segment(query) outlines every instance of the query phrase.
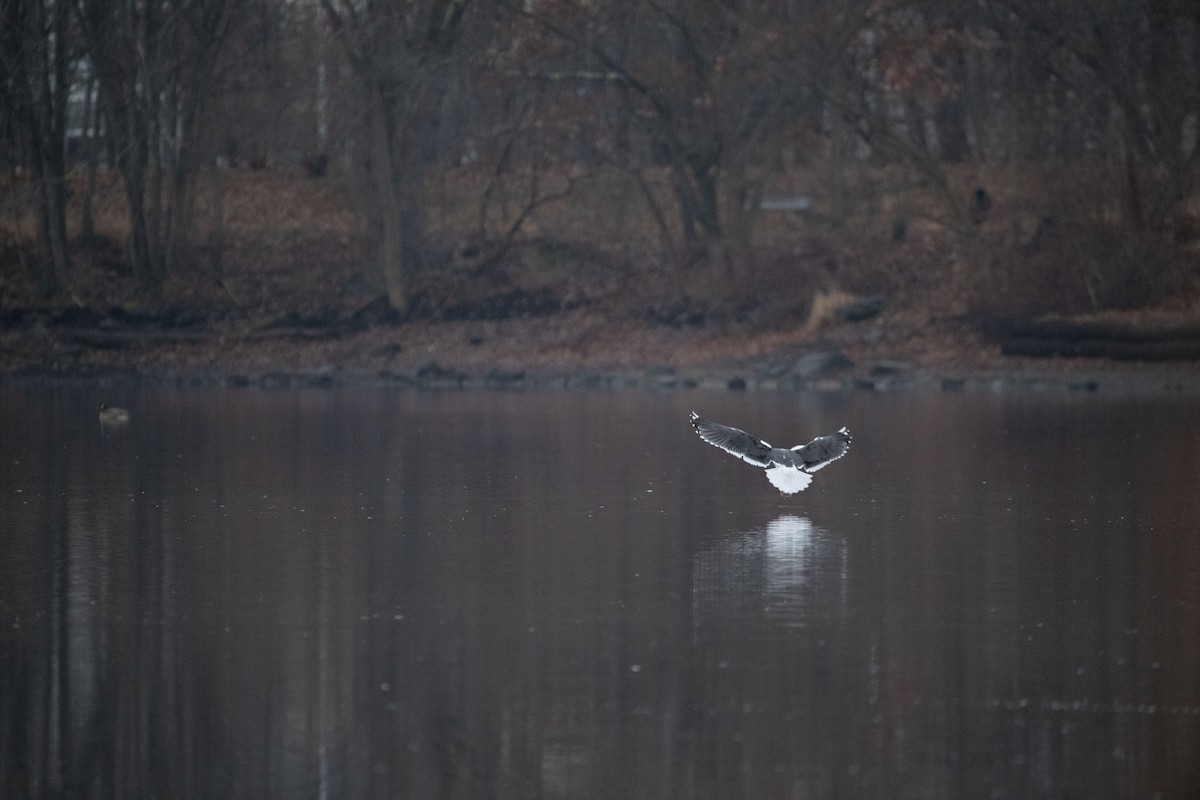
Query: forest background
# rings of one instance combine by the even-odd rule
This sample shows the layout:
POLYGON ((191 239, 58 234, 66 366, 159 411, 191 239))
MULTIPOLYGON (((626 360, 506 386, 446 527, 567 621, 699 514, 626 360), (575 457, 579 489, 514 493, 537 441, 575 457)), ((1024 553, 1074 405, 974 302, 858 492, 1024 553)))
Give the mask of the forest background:
MULTIPOLYGON (((555 347, 585 355, 626 329, 706 332, 693 340, 709 347, 715 330, 749 340, 814 337, 823 326, 872 317, 893 342, 936 328, 958 340, 1039 315, 1147 310, 1200 317, 1200 206, 1195 195, 1200 149, 1200 5, 1188 0, 977 0, 768 0, 764 2, 619 0, 0 0, 0 305, 7 366, 63 355, 62 345, 28 333, 63 320, 220 332, 222 346, 272 330, 348 333, 387 327, 394 355, 419 323, 468 321, 472 347, 494 336, 477 325, 507 319, 556 319, 588 337, 555 347)), ((220 357, 212 340, 199 335, 169 340, 174 358, 220 357)))

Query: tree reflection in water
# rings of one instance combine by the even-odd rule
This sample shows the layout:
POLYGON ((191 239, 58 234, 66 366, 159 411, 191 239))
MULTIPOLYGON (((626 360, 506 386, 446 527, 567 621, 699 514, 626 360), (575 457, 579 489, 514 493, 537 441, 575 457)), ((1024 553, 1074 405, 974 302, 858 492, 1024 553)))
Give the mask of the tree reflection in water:
MULTIPOLYGON (((6 449, 0 464, 0 796, 102 797, 784 797, 1185 797, 1200 781, 1200 532, 1196 532, 1200 415, 1185 399, 1155 404, 957 397, 807 398, 807 410, 851 421, 863 447, 802 503, 763 509, 760 480, 689 460, 688 396, 623 394, 144 393, 121 436, 102 435, 87 392, 0 390, 6 449), (1105 457, 1123 424, 1137 434, 1119 462, 1105 457)), ((735 398, 758 406, 764 431, 794 425, 794 397, 735 398)))

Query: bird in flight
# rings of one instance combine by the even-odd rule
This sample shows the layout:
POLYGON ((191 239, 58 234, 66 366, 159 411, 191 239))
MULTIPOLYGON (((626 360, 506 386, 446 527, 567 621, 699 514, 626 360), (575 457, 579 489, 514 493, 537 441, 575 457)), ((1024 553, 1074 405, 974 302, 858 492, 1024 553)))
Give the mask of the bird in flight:
POLYGON ((845 426, 834 434, 818 437, 808 444, 795 446, 789 449, 775 447, 750 435, 743 430, 714 423, 691 412, 690 417, 691 424, 702 440, 740 458, 748 463, 765 468, 768 480, 783 494, 792 494, 805 490, 812 481, 812 474, 845 455, 851 442, 851 435, 845 426))

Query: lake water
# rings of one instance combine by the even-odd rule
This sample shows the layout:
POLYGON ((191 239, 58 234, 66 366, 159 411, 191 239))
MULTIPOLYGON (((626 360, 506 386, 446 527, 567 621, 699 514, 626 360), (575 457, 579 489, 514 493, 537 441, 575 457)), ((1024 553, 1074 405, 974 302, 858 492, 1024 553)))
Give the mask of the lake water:
POLYGON ((28 389, 0 387, 0 797, 217 798, 1197 798, 1200 784, 1200 403, 1188 395, 1035 394, 446 393, 331 391, 28 389), (697 440, 686 421, 689 409, 788 446, 847 424, 856 438, 849 455, 818 474, 809 491, 783 498, 757 470, 697 440), (134 418, 124 429, 101 429, 94 409, 100 399, 128 406, 134 418))

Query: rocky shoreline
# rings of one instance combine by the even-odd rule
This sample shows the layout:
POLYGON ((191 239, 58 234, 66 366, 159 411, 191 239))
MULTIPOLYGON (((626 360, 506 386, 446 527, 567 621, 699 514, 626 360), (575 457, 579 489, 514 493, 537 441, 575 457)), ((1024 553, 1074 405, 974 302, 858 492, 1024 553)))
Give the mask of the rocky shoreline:
POLYGON ((966 323, 909 322, 893 316, 865 322, 848 322, 815 332, 803 328, 763 333, 718 327, 670 327, 621 318, 565 313, 549 317, 489 323, 431 321, 389 325, 350 326, 335 321, 287 319, 284 324, 258 325, 182 316, 95 315, 92 311, 51 314, 40 312, 0 319, 0 384, 79 383, 277 389, 371 387, 423 390, 684 390, 860 392, 921 391, 1200 392, 1200 370, 1192 360, 1122 361, 1101 358, 1033 357, 1006 354, 1002 340, 986 340, 966 323))
MULTIPOLYGON (((694 390, 748 392, 1050 392, 1087 394, 1101 392, 1200 393, 1200 374, 1191 369, 1158 366, 1062 370, 1050 362, 1035 370, 1023 365, 1009 369, 992 367, 929 369, 893 359, 857 365, 847 359, 840 367, 812 373, 794 369, 781 371, 761 363, 701 365, 677 369, 666 366, 529 370, 502 367, 472 372, 430 360, 413 371, 382 369, 372 372, 341 369, 331 364, 313 368, 246 370, 210 368, 143 369, 117 365, 95 365, 65 368, 61 365, 28 365, 0 373, 0 385, 84 384, 110 386, 284 390, 355 388, 376 388, 425 391, 609 391, 618 390, 677 391, 694 390)), ((840 361, 846 357, 836 351, 820 351, 804 357, 840 361)))

